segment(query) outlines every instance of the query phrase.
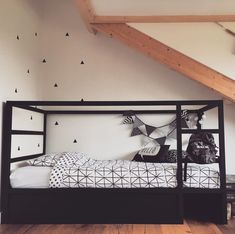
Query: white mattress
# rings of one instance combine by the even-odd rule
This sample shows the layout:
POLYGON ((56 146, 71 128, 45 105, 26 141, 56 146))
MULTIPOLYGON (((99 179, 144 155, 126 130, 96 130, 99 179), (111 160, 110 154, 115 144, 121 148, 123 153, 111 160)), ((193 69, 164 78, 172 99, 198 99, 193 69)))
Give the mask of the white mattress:
POLYGON ((12 187, 15 188, 49 188, 49 184, 50 174, 52 168, 50 167, 40 167, 30 166, 26 166, 24 167, 18 168, 13 171, 10 176, 10 182, 12 187))

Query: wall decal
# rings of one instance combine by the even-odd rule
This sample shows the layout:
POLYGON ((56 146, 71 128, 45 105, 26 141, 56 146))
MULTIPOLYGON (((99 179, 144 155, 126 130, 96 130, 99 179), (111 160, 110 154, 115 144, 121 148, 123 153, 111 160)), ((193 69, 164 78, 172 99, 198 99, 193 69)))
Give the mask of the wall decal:
POLYGON ((36 31, 34 35, 37 37, 38 35, 36 31))
POLYGON ((81 99, 81 102, 84 102, 84 99, 81 99))
POLYGON ((18 147, 18 151, 22 150, 21 149, 19 145, 18 147))
POLYGON ((65 36, 68 37, 70 36, 68 32, 67 32, 65 36))
POLYGON ((84 64, 84 60, 83 62, 82 60, 80 64, 84 64))
POLYGON ((60 124, 56 121, 55 124, 57 126, 60 124))
POLYGON ((57 88, 58 86, 57 82, 56 84, 55 82, 54 87, 57 88))
POLYGON ((16 39, 17 38, 18 41, 20 39, 18 35, 17 35, 16 39))
POLYGON ((27 73, 30 74, 30 70, 28 68, 27 73))
POLYGON ((77 141, 78 140, 74 139, 73 143, 77 143, 77 141))
POLYGON ((38 144, 38 147, 40 147, 40 144, 38 144))
POLYGON ((42 63, 46 63, 47 62, 45 58, 44 60, 43 58, 42 63))
POLYGON ((18 93, 18 89, 16 87, 15 92, 16 93, 18 93))
POLYGON ((31 115, 30 120, 33 120, 33 116, 32 117, 31 115))

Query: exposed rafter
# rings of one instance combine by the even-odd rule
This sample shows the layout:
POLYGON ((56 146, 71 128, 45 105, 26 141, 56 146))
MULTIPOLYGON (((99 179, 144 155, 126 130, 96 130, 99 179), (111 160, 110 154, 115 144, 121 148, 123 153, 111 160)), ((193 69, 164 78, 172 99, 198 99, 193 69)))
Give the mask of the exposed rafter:
POLYGON ((235 81, 218 72, 195 60, 173 49, 158 41, 135 29, 125 24, 119 24, 92 24, 92 27, 97 30, 121 41, 131 47, 160 62, 196 81, 219 93, 231 101, 235 102, 235 81))
POLYGON ((235 22, 235 15, 166 15, 146 16, 101 16, 95 15, 92 22, 95 23, 157 23, 184 22, 235 22))
POLYGON ((75 2, 77 5, 82 18, 83 18, 84 21, 87 28, 89 32, 93 33, 97 33, 96 32, 91 26, 90 23, 93 22, 94 22, 94 17, 95 17, 93 8, 92 7, 90 3, 90 0, 75 0, 75 2))

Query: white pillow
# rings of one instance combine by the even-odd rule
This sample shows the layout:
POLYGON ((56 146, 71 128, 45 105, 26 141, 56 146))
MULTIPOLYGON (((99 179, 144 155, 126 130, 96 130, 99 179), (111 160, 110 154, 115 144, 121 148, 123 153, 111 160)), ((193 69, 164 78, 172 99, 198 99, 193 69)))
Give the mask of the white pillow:
POLYGON ((34 159, 28 160, 27 163, 31 166, 40 166, 49 167, 53 167, 60 158, 61 157, 62 157, 64 153, 60 153, 62 152, 58 153, 52 153, 41 156, 34 159))
POLYGON ((51 167, 39 167, 28 166, 24 167, 18 168, 11 173, 10 178, 10 182, 12 187, 15 188, 48 188, 49 186, 49 181, 50 177, 51 167))

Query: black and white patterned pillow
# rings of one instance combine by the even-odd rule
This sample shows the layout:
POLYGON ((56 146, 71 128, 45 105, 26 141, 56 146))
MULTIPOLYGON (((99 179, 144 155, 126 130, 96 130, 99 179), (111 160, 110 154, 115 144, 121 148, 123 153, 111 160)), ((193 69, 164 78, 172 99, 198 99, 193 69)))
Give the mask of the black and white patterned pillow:
POLYGON ((52 153, 44 155, 34 159, 28 160, 27 163, 31 166, 38 166, 53 167, 57 162, 63 155, 65 153, 61 153, 61 152, 59 153, 52 153))
MULTIPOLYGON (((165 162, 170 163, 176 163, 177 161, 177 150, 173 149, 174 150, 169 150, 167 156, 166 154, 165 162)), ((182 152, 182 156, 183 162, 184 160, 188 155, 188 154, 187 152, 183 150, 182 152)))

